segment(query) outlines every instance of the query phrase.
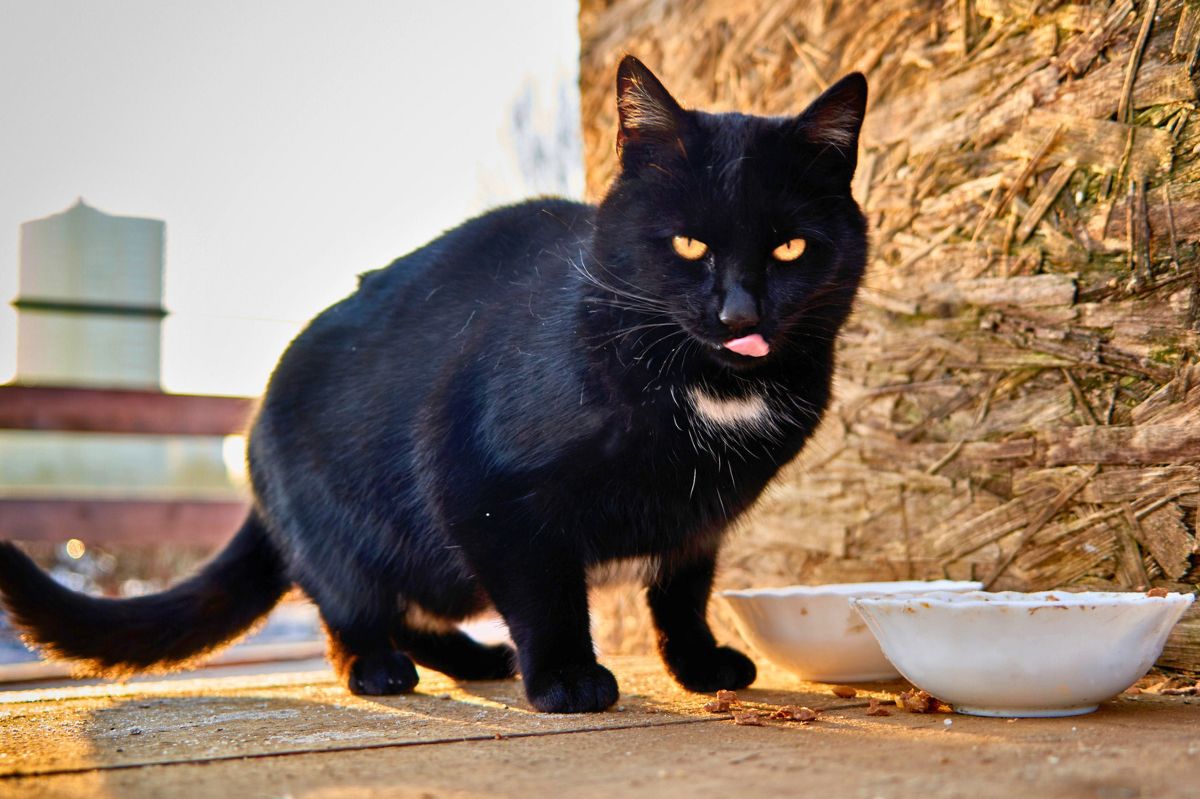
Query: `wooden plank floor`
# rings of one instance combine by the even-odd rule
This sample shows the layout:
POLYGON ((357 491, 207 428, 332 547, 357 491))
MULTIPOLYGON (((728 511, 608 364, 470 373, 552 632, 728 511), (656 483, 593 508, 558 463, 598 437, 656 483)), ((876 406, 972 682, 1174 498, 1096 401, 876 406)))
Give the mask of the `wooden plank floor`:
POLYGON ((801 704, 825 710, 820 720, 810 725, 776 722, 745 728, 702 709, 706 698, 681 691, 651 658, 614 658, 607 661, 622 682, 622 703, 608 713, 580 716, 536 714, 527 706, 518 681, 459 684, 425 671, 418 693, 406 697, 370 698, 349 696, 325 670, 0 692, 0 796, 11 797, 383 797, 672 797, 796 795, 816 790, 827 796, 876 797, 1194 797, 1200 780, 1200 705, 1197 697, 1122 696, 1089 716, 1065 719, 1005 721, 943 714, 866 717, 866 695, 887 696, 905 685, 880 684, 850 700, 837 699, 825 685, 804 683, 767 668, 755 689, 740 694, 755 705, 801 704))

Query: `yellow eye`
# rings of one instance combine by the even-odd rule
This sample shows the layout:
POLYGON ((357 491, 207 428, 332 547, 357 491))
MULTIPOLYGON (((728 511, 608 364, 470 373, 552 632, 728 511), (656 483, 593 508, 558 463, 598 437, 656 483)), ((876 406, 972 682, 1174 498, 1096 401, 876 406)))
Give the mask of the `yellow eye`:
POLYGON ((704 256, 708 251, 708 246, 704 243, 696 239, 680 236, 675 236, 672 240, 672 244, 675 251, 680 257, 689 260, 698 260, 704 256))
POLYGON ((795 238, 775 248, 772 252, 773 257, 778 260, 784 262, 789 262, 797 260, 804 252, 806 248, 806 243, 804 239, 800 238, 795 238))

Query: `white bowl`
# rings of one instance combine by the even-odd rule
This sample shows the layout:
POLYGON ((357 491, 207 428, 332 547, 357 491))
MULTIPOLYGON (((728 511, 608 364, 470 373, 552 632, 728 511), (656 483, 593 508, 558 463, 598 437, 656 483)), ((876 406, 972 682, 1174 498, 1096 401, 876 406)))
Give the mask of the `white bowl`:
POLYGON ((1193 600, 1193 595, 1175 593, 1159 598, 1137 593, 1051 591, 1035 593, 1002 592, 936 593, 855 599, 851 601, 875 634, 888 658, 910 682, 954 706, 956 711, 972 715, 1037 717, 1078 715, 1094 711, 1100 702, 1115 696, 1145 674, 1159 656, 1172 627, 1193 600))
POLYGON ((849 604, 852 597, 930 590, 949 591, 971 591, 983 588, 980 582, 937 581, 879 582, 722 591, 721 595, 733 612, 737 629, 744 639, 767 659, 807 680, 840 683, 895 679, 901 676, 884 655, 874 637, 849 604))

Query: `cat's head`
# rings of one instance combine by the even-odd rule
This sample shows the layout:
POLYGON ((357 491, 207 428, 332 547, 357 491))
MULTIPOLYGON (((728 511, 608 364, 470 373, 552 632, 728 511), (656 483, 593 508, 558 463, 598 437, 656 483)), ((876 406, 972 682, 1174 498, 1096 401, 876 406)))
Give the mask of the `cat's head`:
POLYGON ((645 66, 629 55, 620 65, 617 78, 619 175, 600 207, 596 234, 597 278, 626 294, 613 302, 667 316, 682 329, 674 343, 695 342, 708 359, 738 369, 751 369, 773 361, 809 336, 832 337, 847 314, 866 262, 866 223, 850 192, 867 93, 866 79, 856 72, 841 79, 796 116, 778 118, 684 110, 645 66))

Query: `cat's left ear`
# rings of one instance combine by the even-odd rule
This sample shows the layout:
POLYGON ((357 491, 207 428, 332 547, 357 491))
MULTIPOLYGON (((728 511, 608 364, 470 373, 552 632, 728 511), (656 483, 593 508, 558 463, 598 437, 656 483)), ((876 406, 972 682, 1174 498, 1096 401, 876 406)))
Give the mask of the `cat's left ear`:
POLYGON ((802 112, 797 119, 799 131, 809 141, 815 144, 827 146, 832 153, 843 161, 850 177, 856 168, 859 137, 865 113, 868 91, 866 77, 856 71, 847 75, 825 91, 802 112))
POLYGON ((682 150, 681 128, 686 114, 653 73, 635 57, 626 54, 619 67, 617 77, 617 100, 619 123, 617 139, 617 152, 623 159, 626 149, 635 144, 665 145, 682 150))

